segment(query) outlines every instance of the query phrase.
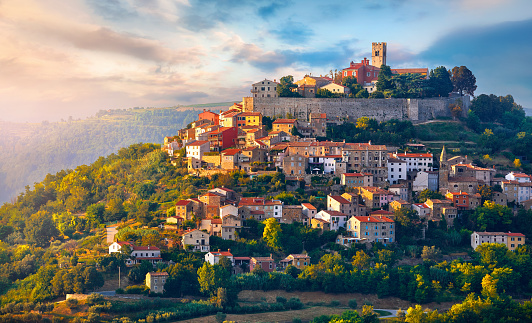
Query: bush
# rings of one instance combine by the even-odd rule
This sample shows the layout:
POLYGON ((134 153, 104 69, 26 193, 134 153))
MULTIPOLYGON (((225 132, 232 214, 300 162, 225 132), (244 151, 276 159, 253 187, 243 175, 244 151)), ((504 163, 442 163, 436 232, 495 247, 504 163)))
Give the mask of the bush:
POLYGON ((127 286, 124 291, 125 294, 147 294, 149 293, 149 289, 147 286, 143 285, 133 285, 131 286, 127 286))
POLYGON ((304 306, 303 305, 300 300, 300 299, 296 297, 291 297, 287 304, 288 308, 292 309, 292 310, 296 309, 300 309, 304 306))
POLYGON ((277 296, 276 298, 276 302, 278 303, 282 303, 283 304, 287 303, 287 299, 286 298, 281 296, 277 296))
POLYGON ((331 300, 330 306, 335 307, 339 306, 340 304, 341 303, 337 300, 333 300, 332 302, 331 300))
POLYGON ((357 304, 358 305, 356 300, 355 299, 351 299, 350 301, 349 299, 348 305, 350 308, 355 309, 357 308, 357 304))
POLYGON ((220 323, 225 321, 226 315, 225 313, 221 312, 217 312, 216 317, 216 321, 220 323))
POLYGON ((124 294, 124 290, 125 289, 119 288, 115 290, 116 294, 124 294))
POLYGON ((78 300, 73 298, 70 298, 66 300, 66 304, 68 308, 73 309, 71 308, 76 308, 78 304, 78 300))
POLYGON ((98 304, 104 302, 104 297, 101 295, 96 293, 92 293, 87 297, 86 302, 86 304, 89 305, 93 305, 98 304))
POLYGON ((294 318, 293 317, 292 323, 302 323, 302 320, 298 317, 294 318))

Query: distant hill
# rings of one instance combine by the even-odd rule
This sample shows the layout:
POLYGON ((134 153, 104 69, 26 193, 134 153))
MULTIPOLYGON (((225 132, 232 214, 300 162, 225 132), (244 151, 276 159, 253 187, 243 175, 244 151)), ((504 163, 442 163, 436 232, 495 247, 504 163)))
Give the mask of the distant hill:
POLYGON ((71 120, 64 122, 44 122, 40 124, 0 122, 0 203, 6 202, 15 197, 24 190, 25 186, 42 180, 47 173, 55 173, 63 169, 74 168, 80 165, 92 163, 101 156, 106 156, 132 144, 141 142, 148 143, 162 143, 164 136, 176 135, 177 131, 196 119, 199 111, 206 109, 215 111, 229 107, 233 102, 214 103, 158 109, 152 108, 141 108, 109 110, 102 110, 92 117, 82 120, 71 120))

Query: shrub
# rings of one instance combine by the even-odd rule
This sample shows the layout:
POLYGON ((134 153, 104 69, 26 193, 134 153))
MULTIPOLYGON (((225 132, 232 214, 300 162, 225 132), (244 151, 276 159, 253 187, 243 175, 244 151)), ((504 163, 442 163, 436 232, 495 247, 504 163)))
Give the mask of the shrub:
POLYGON ((336 307, 340 305, 340 302, 337 300, 333 300, 332 302, 331 300, 330 306, 336 307))
POLYGON ((303 305, 300 300, 300 299, 296 297, 291 297, 287 304, 288 308, 292 309, 300 309, 304 306, 303 305))
POLYGON ((349 299, 348 305, 350 308, 355 309, 357 308, 357 304, 358 305, 356 300, 355 299, 351 299, 350 301, 349 299))
POLYGON ((125 289, 119 288, 115 290, 116 294, 124 294, 124 290, 125 289))
POLYGON ((96 293, 92 293, 87 297, 86 302, 86 304, 89 305, 93 305, 101 303, 104 301, 104 297, 101 295, 96 293))
POLYGON ((66 304, 70 309, 75 308, 76 308, 78 304, 78 300, 73 298, 70 298, 66 300, 66 304))
POLYGON ((293 317, 292 323, 302 323, 302 320, 298 317, 294 318, 293 317))
POLYGON ((287 303, 287 299, 286 298, 281 296, 277 296, 276 298, 276 302, 278 303, 282 303, 283 304, 287 303))
POLYGON ((220 323, 224 322, 226 317, 226 314, 222 312, 217 312, 216 317, 216 321, 220 323))

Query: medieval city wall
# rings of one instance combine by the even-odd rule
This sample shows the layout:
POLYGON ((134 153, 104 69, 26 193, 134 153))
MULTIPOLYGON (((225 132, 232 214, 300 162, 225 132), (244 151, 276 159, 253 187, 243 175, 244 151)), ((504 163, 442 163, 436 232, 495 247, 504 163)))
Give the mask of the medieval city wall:
MULTIPOLYGON (((410 120, 414 122, 430 120, 439 117, 452 117, 449 108, 449 104, 454 103, 457 98, 404 99, 370 99, 348 98, 289 98, 285 97, 277 98, 259 98, 244 98, 244 109, 250 111, 252 106, 253 111, 260 112, 265 116, 280 116, 284 117, 289 114, 300 120, 308 120, 309 113, 326 113, 329 118, 348 118, 352 120, 363 116, 375 119, 379 121, 386 121, 391 119, 410 120)), ((462 97, 465 116, 469 108, 469 97, 462 97)))

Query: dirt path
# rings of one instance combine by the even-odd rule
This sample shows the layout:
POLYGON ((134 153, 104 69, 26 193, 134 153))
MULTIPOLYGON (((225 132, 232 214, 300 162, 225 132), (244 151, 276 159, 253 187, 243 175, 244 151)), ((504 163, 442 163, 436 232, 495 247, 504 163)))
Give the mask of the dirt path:
POLYGON ((117 232, 117 225, 113 226, 110 226, 106 228, 106 240, 108 244, 112 244, 114 241, 114 237, 117 232))

